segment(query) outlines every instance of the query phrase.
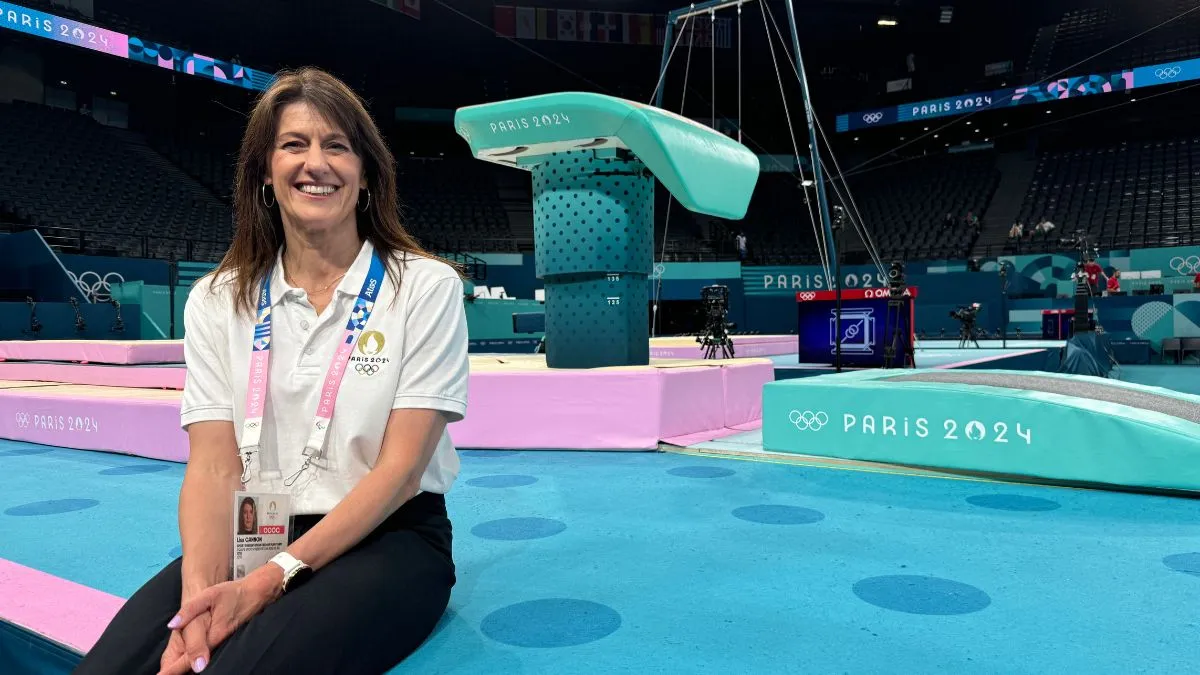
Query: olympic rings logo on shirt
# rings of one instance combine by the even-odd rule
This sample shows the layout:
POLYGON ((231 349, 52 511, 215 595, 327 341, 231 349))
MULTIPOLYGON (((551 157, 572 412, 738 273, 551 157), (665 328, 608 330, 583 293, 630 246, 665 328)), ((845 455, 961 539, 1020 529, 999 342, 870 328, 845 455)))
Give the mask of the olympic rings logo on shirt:
POLYGON ((1178 76, 1181 72, 1181 67, 1176 66, 1165 68, 1159 68, 1155 70, 1155 76, 1161 80, 1171 79, 1178 76))
POLYGON ((380 369, 379 365, 367 363, 355 363, 355 371, 360 374, 367 376, 375 375, 380 369))
POLYGON ((1169 263, 1169 267, 1178 274, 1191 274, 1200 273, 1200 256, 1193 255, 1185 258, 1180 256, 1173 257, 1169 263))
POLYGON ((872 113, 868 113, 863 115, 863 121, 868 124, 873 124, 878 122, 882 120, 883 116, 883 112, 876 112, 872 113))
POLYGON ((802 431, 809 430, 818 431, 826 425, 829 421, 828 415, 822 411, 815 412, 807 410, 803 412, 796 410, 792 410, 789 415, 789 420, 798 430, 802 431))

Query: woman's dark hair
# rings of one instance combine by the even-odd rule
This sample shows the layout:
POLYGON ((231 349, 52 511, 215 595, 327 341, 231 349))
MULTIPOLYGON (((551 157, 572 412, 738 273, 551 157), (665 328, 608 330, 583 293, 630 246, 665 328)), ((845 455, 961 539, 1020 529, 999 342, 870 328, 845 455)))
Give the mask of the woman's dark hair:
MULTIPOLYGON (((348 135, 351 148, 362 160, 367 186, 371 195, 367 212, 357 212, 358 235, 372 243, 385 263, 411 255, 440 259, 426 250, 404 227, 400 218, 397 192, 395 159, 361 98, 342 81, 320 69, 305 68, 282 72, 259 98, 250 114, 239 152, 233 198, 235 233, 228 251, 212 274, 218 279, 226 272, 232 273, 236 289, 235 308, 252 314, 258 285, 274 264, 278 250, 284 244, 283 225, 277 205, 268 208, 260 194, 269 166, 283 107, 301 101, 348 135)), ((387 263, 388 275, 399 285, 398 267, 387 263)))

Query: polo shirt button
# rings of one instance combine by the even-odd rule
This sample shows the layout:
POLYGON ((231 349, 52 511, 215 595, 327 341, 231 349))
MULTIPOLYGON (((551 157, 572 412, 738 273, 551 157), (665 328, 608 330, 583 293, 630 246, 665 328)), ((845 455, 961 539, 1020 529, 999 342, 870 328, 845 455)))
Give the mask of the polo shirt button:
POLYGON ((310 326, 308 322, 305 320, 306 321, 301 321, 301 328, 304 330, 308 330, 310 326))

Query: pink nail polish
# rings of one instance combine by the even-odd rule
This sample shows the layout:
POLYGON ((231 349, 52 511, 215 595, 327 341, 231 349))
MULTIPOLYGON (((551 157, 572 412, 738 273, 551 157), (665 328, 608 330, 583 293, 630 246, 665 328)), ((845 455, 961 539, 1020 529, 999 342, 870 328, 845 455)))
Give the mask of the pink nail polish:
POLYGON ((175 616, 168 624, 168 628, 173 630, 179 627, 181 620, 179 616, 175 616))
POLYGON ((196 659, 193 665, 193 668, 196 673, 203 671, 207 664, 205 659, 202 657, 196 659))

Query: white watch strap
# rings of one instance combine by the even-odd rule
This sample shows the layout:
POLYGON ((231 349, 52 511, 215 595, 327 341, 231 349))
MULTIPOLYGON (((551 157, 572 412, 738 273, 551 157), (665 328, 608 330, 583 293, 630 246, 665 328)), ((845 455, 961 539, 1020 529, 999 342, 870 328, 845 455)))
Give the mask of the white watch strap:
POLYGON ((306 564, 285 551, 277 554, 270 561, 281 567, 284 573, 284 579, 289 578, 299 569, 306 564))

